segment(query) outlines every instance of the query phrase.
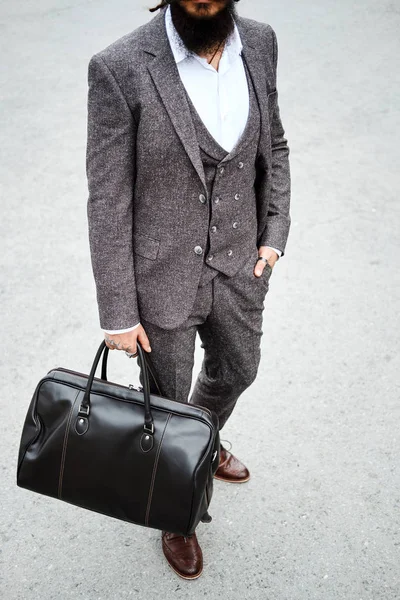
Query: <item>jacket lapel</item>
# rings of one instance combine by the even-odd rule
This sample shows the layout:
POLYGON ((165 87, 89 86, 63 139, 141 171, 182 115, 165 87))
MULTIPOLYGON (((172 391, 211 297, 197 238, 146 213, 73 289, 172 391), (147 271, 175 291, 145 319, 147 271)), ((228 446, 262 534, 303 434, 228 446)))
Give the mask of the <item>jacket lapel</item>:
POLYGON ((242 56, 248 67, 255 91, 260 110, 261 120, 261 129, 260 144, 264 141, 269 141, 270 137, 270 132, 268 110, 268 98, 266 68, 266 62, 262 57, 259 50, 253 45, 252 40, 256 37, 257 33, 251 31, 251 27, 245 21, 238 17, 236 22, 243 46, 242 51, 242 56))
POLYGON ((154 29, 151 47, 146 50, 156 55, 148 66, 151 76, 174 127, 190 159, 202 182, 206 193, 207 188, 204 170, 196 134, 184 88, 166 33, 163 10, 153 19, 154 29))
MULTIPOLYGON (((154 56, 148 67, 151 76, 173 125, 191 161, 201 180, 206 191, 207 189, 205 175, 195 130, 185 92, 173 54, 169 44, 165 23, 165 13, 162 9, 159 14, 152 19, 143 49, 154 56)), ((270 136, 268 113, 268 100, 265 68, 265 63, 251 40, 257 36, 257 31, 252 32, 250 25, 240 17, 237 17, 236 22, 243 43, 242 55, 249 69, 260 109, 261 117, 261 140, 269 140, 270 136)))

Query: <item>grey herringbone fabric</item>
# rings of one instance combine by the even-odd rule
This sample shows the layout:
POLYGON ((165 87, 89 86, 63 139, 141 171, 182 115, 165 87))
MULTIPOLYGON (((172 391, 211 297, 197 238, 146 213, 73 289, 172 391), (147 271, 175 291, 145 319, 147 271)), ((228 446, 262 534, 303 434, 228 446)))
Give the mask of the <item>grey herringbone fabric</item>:
MULTIPOLYGON (((252 383, 257 375, 261 357, 260 343, 263 333, 262 328, 265 299, 270 283, 272 268, 267 264, 261 277, 254 276, 254 268, 258 255, 258 250, 256 245, 245 263, 231 278, 220 272, 213 278, 198 288, 194 304, 187 319, 174 329, 165 329, 143 319, 142 323, 151 343, 152 351, 150 356, 162 395, 180 402, 191 402, 213 410, 218 417, 220 430, 224 427, 241 395, 252 383), (189 399, 194 361, 195 341, 198 332, 204 353, 201 369, 196 380, 191 397, 189 399)), ((151 388, 155 395, 159 392, 152 379, 151 388)))
MULTIPOLYGON (((249 116, 243 133, 233 149, 228 153, 213 137, 204 124, 194 106, 188 94, 186 94, 195 129, 205 176, 210 207, 209 212, 210 222, 209 233, 204 254, 206 258, 203 263, 203 269, 198 286, 203 286, 214 278, 220 272, 220 265, 214 263, 214 256, 218 253, 221 242, 220 229, 218 222, 219 203, 224 202, 234 218, 238 203, 245 201, 250 201, 250 211, 254 198, 249 194, 245 194, 243 198, 239 192, 240 187, 238 184, 238 191, 233 195, 227 197, 224 193, 224 186, 218 178, 218 169, 234 159, 240 163, 244 157, 244 149, 246 149, 246 158, 255 162, 260 132, 260 114, 254 89, 248 69, 245 64, 246 75, 249 91, 249 116), (217 214, 214 219, 214 207, 217 214)), ((233 220, 231 224, 235 230, 244 224, 233 220)), ((245 207, 241 207, 241 213, 245 213, 245 207)), ((252 246, 256 246, 256 237, 252 246)))
MULTIPOLYGON (((249 211, 253 200, 252 194, 245 194, 243 200, 239 192, 230 196, 225 195, 223 180, 218 178, 218 169, 233 160, 241 162, 245 151, 247 159, 255 162, 260 132, 260 112, 249 72, 245 64, 249 93, 249 116, 241 138, 229 153, 213 138, 201 119, 188 94, 186 94, 199 146, 208 191, 210 224, 215 221, 218 225, 210 225, 202 271, 194 304, 186 320, 174 329, 164 329, 142 318, 142 323, 151 342, 152 350, 151 357, 163 395, 181 402, 189 401, 213 410, 218 416, 220 430, 224 427, 240 396, 255 379, 261 357, 260 344, 265 296, 269 287, 269 281, 272 271, 269 265, 265 267, 262 277, 258 279, 253 273, 258 254, 255 236, 247 262, 232 276, 226 276, 214 263, 214 254, 219 253, 219 224, 212 210, 222 202, 227 203, 227 208, 233 216, 241 200, 250 202, 249 211), (190 400, 188 396, 191 385, 196 334, 200 336, 204 353, 203 362, 190 400)), ((152 381, 152 392, 157 393, 157 389, 152 381)), ((243 223, 235 222, 236 228, 242 227, 243 223)))
POLYGON ((255 245, 269 245, 284 251, 290 227, 290 189, 289 150, 280 117, 276 86, 277 48, 275 33, 269 25, 239 17, 237 23, 243 45, 243 56, 252 80, 260 109, 261 121, 256 159, 252 143, 243 148, 239 157, 227 157, 217 172, 213 189, 226 199, 240 193, 239 203, 219 202, 210 216, 210 200, 202 160, 190 109, 165 30, 164 15, 163 10, 148 23, 131 32, 92 56, 88 70, 88 108, 87 171, 89 195, 87 204, 90 248, 97 295, 101 329, 127 328, 140 320, 146 320, 166 329, 176 328, 187 319, 195 302, 203 267, 210 227, 217 225, 219 234, 212 239, 213 266, 226 277, 233 277, 245 264, 255 245))

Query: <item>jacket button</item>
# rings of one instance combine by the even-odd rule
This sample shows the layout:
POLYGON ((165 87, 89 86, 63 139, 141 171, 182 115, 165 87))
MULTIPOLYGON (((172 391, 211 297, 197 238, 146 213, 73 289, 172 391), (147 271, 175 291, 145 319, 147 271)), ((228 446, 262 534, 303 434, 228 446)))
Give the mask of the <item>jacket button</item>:
POLYGON ((233 252, 234 251, 230 250, 227 252, 228 256, 231 256, 233 252))
POLYGON ((244 165, 243 162, 239 162, 238 167, 240 169, 242 169, 244 165))
POLYGON ((217 230, 217 228, 215 225, 211 227, 211 231, 214 232, 218 231, 217 230))
POLYGON ((232 227, 236 229, 238 227, 238 223, 236 222, 234 222, 232 226, 232 227))
POLYGON ((204 204, 206 202, 206 198, 204 194, 200 194, 199 197, 200 202, 204 204))
POLYGON ((203 250, 200 246, 196 246, 194 249, 194 252, 199 255, 201 255, 203 251, 203 250))
POLYGON ((239 192, 238 194, 237 192, 235 195, 235 200, 239 200, 240 196, 239 192))

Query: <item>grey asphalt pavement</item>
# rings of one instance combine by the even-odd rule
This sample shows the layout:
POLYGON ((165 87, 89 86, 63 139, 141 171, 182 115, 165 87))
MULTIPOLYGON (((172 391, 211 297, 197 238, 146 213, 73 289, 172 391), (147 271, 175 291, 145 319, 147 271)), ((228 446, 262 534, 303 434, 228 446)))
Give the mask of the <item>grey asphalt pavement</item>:
MULTIPOLYGON (((284 0, 241 0, 240 13, 272 24, 279 42, 278 90, 281 113, 291 150, 293 223, 286 255, 275 267, 265 308, 262 363, 256 382, 244 393, 223 433, 233 444, 233 452, 247 464, 253 477, 246 485, 216 483, 211 509, 212 523, 199 525, 198 536, 204 552, 204 573, 197 581, 185 582, 174 574, 163 558, 159 533, 102 516, 16 487, 15 476, 19 439, 26 410, 37 382, 52 367, 63 366, 87 373, 101 339, 87 237, 85 167, 87 64, 92 54, 149 19, 148 3, 132 0, 0 0, 1 137, 0 154, 1 218, 0 228, 1 308, 1 559, 1 595, 6 600, 119 600, 130 598, 152 600, 194 597, 261 600, 398 600, 400 596, 400 504, 399 313, 400 309, 399 194, 400 77, 399 56, 400 5, 397 0, 284 0)), ((109 358, 113 381, 137 382, 137 363, 114 351, 109 358)), ((200 366, 202 349, 197 345, 196 373, 200 366)))

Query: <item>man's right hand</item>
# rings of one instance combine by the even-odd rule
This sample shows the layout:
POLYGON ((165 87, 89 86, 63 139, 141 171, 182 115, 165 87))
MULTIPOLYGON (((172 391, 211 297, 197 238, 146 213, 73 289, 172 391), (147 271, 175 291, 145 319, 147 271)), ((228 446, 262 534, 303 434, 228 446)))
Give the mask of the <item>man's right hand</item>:
POLYGON ((143 349, 148 352, 151 352, 150 342, 142 325, 140 325, 128 333, 114 334, 105 333, 105 345, 111 350, 115 349, 124 351, 135 354, 137 353, 137 341, 138 339, 143 349))

